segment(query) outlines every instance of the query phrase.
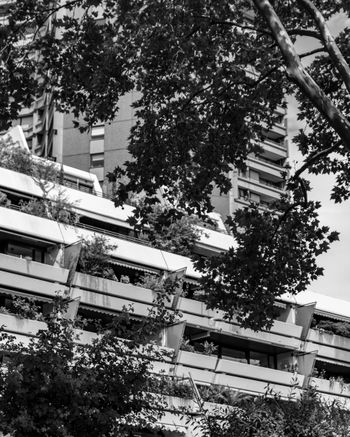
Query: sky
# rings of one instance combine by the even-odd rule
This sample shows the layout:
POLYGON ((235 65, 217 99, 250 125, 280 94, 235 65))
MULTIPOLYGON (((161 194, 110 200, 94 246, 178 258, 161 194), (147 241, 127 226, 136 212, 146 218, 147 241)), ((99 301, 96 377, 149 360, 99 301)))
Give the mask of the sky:
MULTIPOLYGON (((316 176, 311 175, 307 178, 311 181, 312 191, 310 195, 310 199, 322 201, 322 207, 319 212, 321 224, 330 226, 332 230, 337 230, 340 234, 340 240, 332 244, 328 252, 318 257, 318 264, 324 268, 324 275, 310 285, 308 289, 315 292, 350 301, 350 256, 349 252, 350 246, 350 200, 346 201, 341 204, 336 204, 330 199, 330 195, 334 177, 327 175, 316 176)), ((292 167, 296 166, 298 168, 303 159, 293 143, 292 139, 301 126, 296 117, 297 111, 297 105, 295 99, 291 98, 288 101, 288 132, 290 144, 290 163, 292 167)), ((330 22, 329 26, 333 34, 346 26, 350 26, 350 20, 345 20, 343 16, 339 15, 330 22)), ((298 42, 299 53, 303 52, 315 47, 314 42, 309 38, 304 38, 298 42)))

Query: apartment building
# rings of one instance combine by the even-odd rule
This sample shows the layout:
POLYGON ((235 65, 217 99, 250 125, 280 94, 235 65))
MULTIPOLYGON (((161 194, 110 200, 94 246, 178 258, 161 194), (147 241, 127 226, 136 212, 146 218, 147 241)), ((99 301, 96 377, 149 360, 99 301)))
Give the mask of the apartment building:
MULTIPOLYGON (((109 124, 94 125, 89 133, 81 133, 73 126, 73 116, 69 114, 63 114, 56 111, 48 96, 35 103, 34 107, 29 110, 23 110, 23 115, 18 122, 21 126, 32 151, 40 156, 52 157, 58 162, 90 173, 95 174, 104 191, 108 192, 106 180, 106 174, 114 170, 117 165, 122 165, 130 157, 127 148, 130 130, 135 120, 131 104, 135 96, 131 93, 121 99, 118 116, 109 124), (45 109, 39 110, 41 103, 45 109)), ((252 201, 266 206, 279 199, 284 190, 284 179, 283 174, 288 156, 287 125, 287 115, 285 109, 279 108, 277 112, 280 120, 269 130, 264 133, 264 139, 261 143, 262 153, 249 156, 246 163, 247 167, 245 172, 231 171, 230 176, 233 188, 225 195, 221 195, 214 189, 212 200, 215 210, 225 218, 237 209, 247 205, 252 201)))
MULTIPOLYGON (((118 114, 112 122, 107 124, 97 124, 88 132, 82 133, 74 127, 72 114, 64 114, 57 111, 50 95, 46 94, 36 98, 30 108, 23 108, 19 119, 13 123, 21 125, 29 147, 32 152, 39 156, 50 158, 64 164, 96 175, 105 193, 109 192, 106 180, 106 174, 114 170, 115 166, 122 166, 129 157, 129 153, 127 149, 130 130, 135 122, 134 110, 131 105, 140 94, 135 91, 120 98, 118 114)), ((284 179, 282 174, 285 170, 285 166, 288 156, 287 127, 287 114, 285 108, 280 107, 276 109, 277 121, 272 127, 263 131, 263 139, 261 143, 262 152, 248 157, 246 172, 230 171, 230 177, 233 188, 225 195, 221 195, 216 189, 213 193, 212 200, 215 210, 221 214, 224 219, 236 210, 252 201, 265 206, 278 199, 284 191, 284 179)), ((0 4, 0 20, 6 21, 8 7, 13 0, 3 0, 0 4)), ((52 31, 52 15, 41 32, 52 31)), ((57 17, 72 13, 64 8, 57 12, 57 17)), ((26 38, 31 39, 32 35, 29 28, 26 38)), ((78 15, 81 11, 75 11, 78 15)), ((40 56, 39 53, 32 56, 40 56)))
MULTIPOLYGON (((0 191, 6 194, 8 201, 0 206, 0 307, 5 305, 10 295, 33 297, 40 302, 50 302, 58 290, 68 293, 77 306, 77 313, 84 317, 109 317, 120 312, 125 305, 132 304, 135 316, 144 317, 153 300, 153 292, 136 284, 136 279, 147 273, 159 275, 165 272, 184 271, 183 280, 187 291, 177 299, 173 296, 168 306, 179 310, 182 315, 177 324, 164 329, 159 345, 171 350, 171 360, 155 362, 154 371, 161 372, 178 381, 193 381, 201 394, 204 388, 210 386, 253 394, 263 394, 268 386, 286 399, 293 390, 296 396, 311 383, 327 401, 337 400, 347 407, 350 403, 350 338, 317 327, 338 322, 350 323, 350 310, 347 302, 311 293, 305 293, 296 297, 286 296, 275 302, 280 314, 271 329, 257 332, 241 328, 235 320, 227 321, 221 311, 208 310, 203 302, 198 299, 200 275, 189 258, 151 247, 135 236, 126 219, 132 212, 132 207, 115 208, 113 202, 100 196, 102 191, 96 175, 64 165, 64 177, 48 195, 53 198, 62 189, 80 217, 75 226, 22 212, 18 206, 20 200, 39 199, 43 196, 42 190, 30 176, 0 167, 0 191), (104 279, 75 271, 69 262, 76 243, 82 238, 88 238, 94 235, 104 235, 115 248, 109 255, 117 280, 104 279), (215 344, 215 349, 202 352, 205 341, 215 344), (120 280, 122 275, 128 275, 128 284, 120 280)), ((195 393, 185 399, 175 396, 168 398, 168 408, 159 424, 163 434, 155 432, 134 434, 140 436, 155 435, 195 437, 194 429, 179 412, 179 407, 186 405, 196 410, 195 393)), ((207 229, 193 249, 205 256, 225 251, 234 244, 232 236, 207 229)), ((0 324, 24 342, 43 326, 43 322, 19 319, 15 315, 0 313, 0 324)), ((215 407, 210 398, 205 400, 204 407, 209 411, 215 407)), ((83 338, 89 338, 93 333, 85 331, 83 338)))

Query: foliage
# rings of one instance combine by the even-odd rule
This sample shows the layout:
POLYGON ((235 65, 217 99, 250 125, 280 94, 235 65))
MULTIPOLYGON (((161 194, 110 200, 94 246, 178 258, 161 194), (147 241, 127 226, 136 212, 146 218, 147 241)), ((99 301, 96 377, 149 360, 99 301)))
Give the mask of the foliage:
POLYGON ((0 307, 0 312, 7 314, 13 314, 22 319, 43 320, 44 318, 39 306, 34 299, 28 298, 24 298, 15 295, 11 297, 11 301, 4 307, 0 307))
POLYGON ((41 160, 32 158, 33 162, 33 166, 31 176, 35 182, 41 189, 43 194, 43 198, 46 199, 50 191, 54 188, 56 183, 58 183, 59 176, 59 172, 56 164, 52 161, 41 160))
POLYGON ((45 198, 49 190, 49 186, 57 182, 58 174, 57 165, 53 162, 39 159, 35 157, 28 151, 15 144, 10 140, 4 140, 0 139, 0 159, 1 167, 31 176, 43 191, 45 198))
POLYGON ((335 321, 327 320, 322 320, 318 322, 317 323, 314 327, 315 328, 325 332, 328 333, 339 335, 345 337, 350 338, 350 323, 348 322, 335 321))
POLYGON ((57 221, 66 224, 72 225, 76 225, 79 220, 79 215, 75 212, 73 208, 73 204, 67 199, 62 191, 59 191, 58 195, 49 199, 45 198, 41 199, 34 199, 27 201, 22 200, 19 202, 20 210, 25 213, 57 221))
POLYGON ((300 399, 291 399, 287 402, 276 396, 271 398, 265 397, 249 398, 235 404, 226 417, 219 417, 207 416, 201 420, 203 436, 208 437, 318 437, 345 437, 349 435, 349 412, 336 403, 329 404, 323 403, 314 389, 309 389, 303 393, 300 399))
POLYGON ((0 206, 8 207, 11 203, 9 199, 8 199, 6 194, 4 192, 0 191, 0 206))
POLYGON ((173 310, 168 308, 172 298, 178 293, 180 287, 182 291, 182 281, 176 277, 173 277, 164 273, 163 275, 159 276, 148 274, 141 278, 140 282, 136 285, 152 290, 154 295, 153 306, 149 311, 148 317, 151 317, 160 328, 176 322, 180 313, 177 309, 173 310))
POLYGON ((212 342, 205 341, 204 343, 199 343, 191 344, 189 339, 183 339, 181 345, 180 344, 180 349, 184 351, 201 353, 207 355, 217 355, 218 350, 218 346, 216 345, 212 342))
MULTIPOLYGON (((342 29, 335 39, 330 37, 326 22, 341 13, 350 16, 349 1, 293 0, 287 1, 251 0, 200 1, 186 0, 135 0, 131 1, 73 0, 63 5, 68 13, 54 15, 61 8, 53 9, 49 0, 23 0, 9 5, 9 21, 1 27, 0 118, 4 125, 17 115, 21 104, 28 104, 34 97, 48 91, 61 111, 72 111, 82 131, 99 121, 108 122, 116 116, 119 98, 133 90, 139 91, 133 106, 137 120, 131 130, 129 142, 130 161, 110 174, 111 181, 119 180, 116 203, 121 204, 133 193, 146 195, 146 214, 159 199, 159 191, 174 208, 169 214, 182 209, 190 215, 206 213, 212 209, 210 200, 214 187, 226 194, 231 187, 231 169, 243 170, 249 153, 261 154, 260 146, 273 124, 281 122, 275 109, 285 106, 284 96, 296 95, 300 107, 299 117, 306 127, 295 139, 306 162, 292 175, 289 187, 293 192, 303 191, 303 202, 298 199, 282 209, 283 223, 276 227, 276 214, 259 214, 253 209, 228 220, 232 229, 236 227, 231 220, 244 221, 247 237, 237 230, 238 248, 212 262, 197 265, 206 273, 209 306, 218 305, 230 317, 237 312, 244 325, 256 328, 271 325, 273 299, 286 291, 297 294, 322 272, 315 264, 316 256, 327 249, 334 236, 319 225, 315 216, 318 205, 308 202, 305 183, 300 176, 307 169, 315 173, 336 173, 333 197, 337 202, 346 199, 350 191, 350 107, 349 28, 342 29), (306 53, 298 52, 294 44, 300 35, 314 38, 316 49, 306 53), (24 44, 19 44, 23 36, 23 23, 30 23, 36 37, 24 44), (56 32, 38 32, 49 19, 56 28, 56 32), (307 69, 302 62, 312 54, 317 56, 307 69), (40 51, 40 58, 29 56, 35 50, 40 51), (291 236, 291 228, 296 228, 296 237, 291 236), (84 14, 74 14, 73 10, 84 10, 84 14), (100 20, 97 10, 102 5, 100 20), (267 315, 261 314, 265 306, 267 315)), ((136 209, 136 219, 145 214, 141 207, 136 209)))
POLYGON ((155 393, 161 394, 165 396, 172 396, 184 398, 193 398, 193 390, 191 386, 188 381, 170 377, 168 376, 160 376, 152 380, 148 389, 150 392, 155 393))
POLYGON ((74 204, 65 196, 64 191, 59 191, 57 195, 53 197, 49 200, 49 208, 50 214, 53 220, 59 221, 59 222, 75 226, 79 221, 79 215, 74 210, 74 204))
POLYGON ((97 276, 108 279, 115 279, 115 275, 111 267, 110 256, 110 252, 116 249, 116 246, 109 243, 106 236, 94 234, 90 240, 82 238, 82 246, 78 263, 77 268, 80 272, 95 276, 97 276))
POLYGON ((216 345, 212 342, 205 341, 201 346, 202 346, 201 349, 202 353, 206 355, 217 355, 218 351, 218 346, 216 345))
POLYGON ((194 353, 195 352, 196 352, 195 346, 191 344, 189 339, 183 339, 180 345, 180 350, 181 350, 194 353))
POLYGON ((201 397, 204 402, 211 402, 220 404, 229 405, 233 406, 245 399, 249 398, 251 396, 241 392, 235 391, 225 386, 214 384, 208 386, 202 385, 197 386, 199 393, 201 397))
POLYGON ((146 330, 142 329, 143 335, 133 332, 129 317, 125 314, 114 321, 102 335, 96 337, 91 343, 83 345, 76 344, 77 334, 71 321, 61 318, 62 306, 56 306, 54 312, 47 320, 47 329, 39 331, 36 338, 31 338, 28 345, 20 344, 3 331, 1 335, 1 346, 3 353, 8 354, 10 358, 0 369, 0 429, 2 433, 22 437, 26 436, 39 437, 80 437, 92 434, 104 437, 129 435, 129 429, 147 426, 157 420, 161 406, 156 396, 146 392, 150 379, 151 359, 160 359, 161 355, 151 344, 147 345, 146 330))
POLYGON ((34 164, 31 154, 14 144, 13 145, 10 141, 0 140, 0 159, 1 167, 31 176, 33 173, 33 168, 34 164))
POLYGON ((196 264, 205 274, 201 281, 207 297, 206 301, 210 308, 218 308, 224 310, 227 318, 236 317, 242 326, 258 329, 264 326, 270 327, 277 314, 273 304, 276 297, 288 292, 295 294, 303 290, 322 273, 323 269, 316 265, 314 254, 321 254, 327 250, 330 243, 338 238, 338 233, 329 232, 329 227, 320 226, 315 209, 320 207, 312 202, 300 209, 287 212, 291 202, 283 199, 278 206, 279 212, 267 210, 262 211, 256 206, 238 210, 230 221, 230 225, 237 244, 217 257, 204 259, 199 257, 196 264))
MULTIPOLYGON (((141 239, 148 241, 153 247, 170 252, 185 256, 191 256, 195 244, 199 239, 202 232, 197 226, 200 222, 199 217, 179 214, 180 218, 172 215, 169 219, 169 211, 158 205, 154 205, 152 209, 142 220, 147 223, 147 228, 143 227, 144 231, 140 235, 141 239)), ((138 218, 132 217, 132 224, 136 225, 138 218)))

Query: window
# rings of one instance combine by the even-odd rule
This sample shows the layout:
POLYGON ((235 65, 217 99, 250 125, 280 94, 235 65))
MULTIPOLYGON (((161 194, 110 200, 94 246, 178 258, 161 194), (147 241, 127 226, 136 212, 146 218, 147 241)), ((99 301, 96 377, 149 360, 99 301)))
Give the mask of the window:
POLYGON ((90 154, 104 153, 104 141, 105 129, 103 125, 101 126, 94 126, 92 127, 90 143, 90 154))
POLYGON ((248 359, 247 352, 243 350, 237 350, 229 348, 222 348, 222 358, 231 360, 243 363, 248 363, 248 359))
POLYGON ((104 151, 104 138, 99 138, 95 139, 92 139, 90 142, 90 154, 94 154, 103 153, 104 151))
POLYGON ((34 261, 40 262, 44 262, 44 249, 37 247, 33 247, 29 245, 15 242, 9 242, 5 251, 6 254, 22 258, 32 259, 34 261))
POLYGON ((268 354, 262 353, 260 352, 250 351, 250 354, 249 363, 253 365, 265 367, 269 367, 269 359, 268 354))
POLYGON ((91 154, 90 157, 91 157, 90 166, 92 168, 100 167, 104 167, 104 153, 97 153, 95 154, 91 154))

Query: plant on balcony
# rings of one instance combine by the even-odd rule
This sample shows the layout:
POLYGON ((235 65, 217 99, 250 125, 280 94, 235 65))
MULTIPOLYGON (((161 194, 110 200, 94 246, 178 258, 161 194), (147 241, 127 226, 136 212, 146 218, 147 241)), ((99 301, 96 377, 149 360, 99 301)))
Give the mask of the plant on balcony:
POLYGON ((1 167, 31 176, 43 191, 44 197, 46 197, 51 188, 57 181, 59 174, 59 172, 55 163, 51 161, 42 160, 34 157, 29 151, 23 149, 15 143, 14 145, 10 139, 6 141, 0 138, 0 165, 1 167))
POLYGON ((228 410, 225 414, 218 412, 218 417, 213 414, 208 414, 202 407, 202 416, 197 418, 197 426, 203 437, 302 437, 347 437, 349 433, 349 426, 350 412, 335 402, 330 404, 322 401, 313 388, 303 392, 300 399, 292 398, 287 402, 277 395, 245 398, 234 403, 234 407, 228 410))
POLYGON ((62 317, 64 306, 61 301, 57 301, 54 310, 47 319, 47 329, 39 331, 36 338, 31 338, 28 345, 21 344, 2 330, 0 334, 1 352, 9 357, 0 369, 0 432, 14 436, 49 437, 85 437, 89 435, 116 437, 129 436, 131 430, 155 424, 159 419, 163 404, 157 395, 148 392, 148 387, 154 377, 150 372, 152 368, 152 360, 162 358, 162 353, 149 342, 149 332, 152 332, 153 321, 147 318, 140 329, 134 330, 135 325, 126 313, 115 319, 101 335, 96 337, 91 343, 83 345, 76 344, 77 336, 73 322, 62 317))
POLYGON ((43 321, 44 317, 41 311, 39 306, 34 299, 28 298, 24 298, 19 296, 13 295, 9 301, 6 306, 0 307, 0 313, 14 315, 19 318, 23 319, 27 319, 43 321))
POLYGON ((61 190, 57 195, 51 199, 44 198, 40 199, 34 199, 27 201, 21 200, 19 203, 20 211, 29 214, 58 221, 58 222, 70 225, 76 225, 79 220, 79 216, 74 210, 74 205, 67 199, 61 190))
POLYGON ((327 320, 320 320, 313 325, 314 329, 318 329, 320 332, 324 332, 332 334, 341 335, 339 336, 350 338, 350 323, 348 322, 339 321, 327 320))
POLYGON ((236 405, 240 402, 251 397, 250 395, 230 389, 229 387, 215 384, 209 385, 197 385, 198 390, 201 397, 203 401, 208 402, 216 403, 226 405, 236 405))
POLYGON ((0 206, 6 207, 10 206, 11 202, 10 201, 7 197, 6 193, 3 193, 1 190, 0 192, 0 206))
MULTIPOLYGON (((169 219, 168 214, 168 208, 155 204, 143 218, 143 221, 146 226, 142 225, 142 231, 140 234, 140 238, 150 243, 150 245, 162 250, 186 256, 191 256, 195 244, 199 239, 203 231, 199 229, 195 226, 204 223, 196 216, 187 215, 179 212, 179 217, 175 216, 169 219)), ((129 220, 132 225, 138 226, 138 219, 134 217, 129 220)))
POLYGON ((205 341, 204 343, 199 346, 198 345, 199 352, 200 352, 206 355, 217 355, 218 351, 218 346, 216 345, 212 342, 205 341))
POLYGON ((50 192, 54 189, 57 182, 60 174, 56 164, 52 161, 42 160, 34 160, 32 157, 33 161, 32 171, 30 175, 34 181, 39 187, 42 191, 42 195, 43 199, 47 199, 50 192))
POLYGON ((184 380, 179 378, 166 376, 164 375, 153 379, 149 385, 149 391, 152 392, 161 394, 165 396, 171 396, 185 398, 193 398, 193 390, 188 380, 184 380))
POLYGON ((180 345, 180 350, 184 351, 189 352, 195 353, 196 351, 195 346, 191 344, 189 339, 182 339, 182 341, 180 345))
POLYGON ((116 249, 117 246, 110 244, 105 236, 94 234, 91 239, 82 238, 82 246, 78 263, 77 270, 83 273, 108 279, 116 280, 117 279, 111 265, 110 256, 110 252, 116 249))
POLYGON ((9 140, 6 141, 0 138, 0 165, 1 167, 31 176, 33 173, 33 165, 34 167, 32 156, 29 152, 24 150, 18 146, 14 144, 9 140))

